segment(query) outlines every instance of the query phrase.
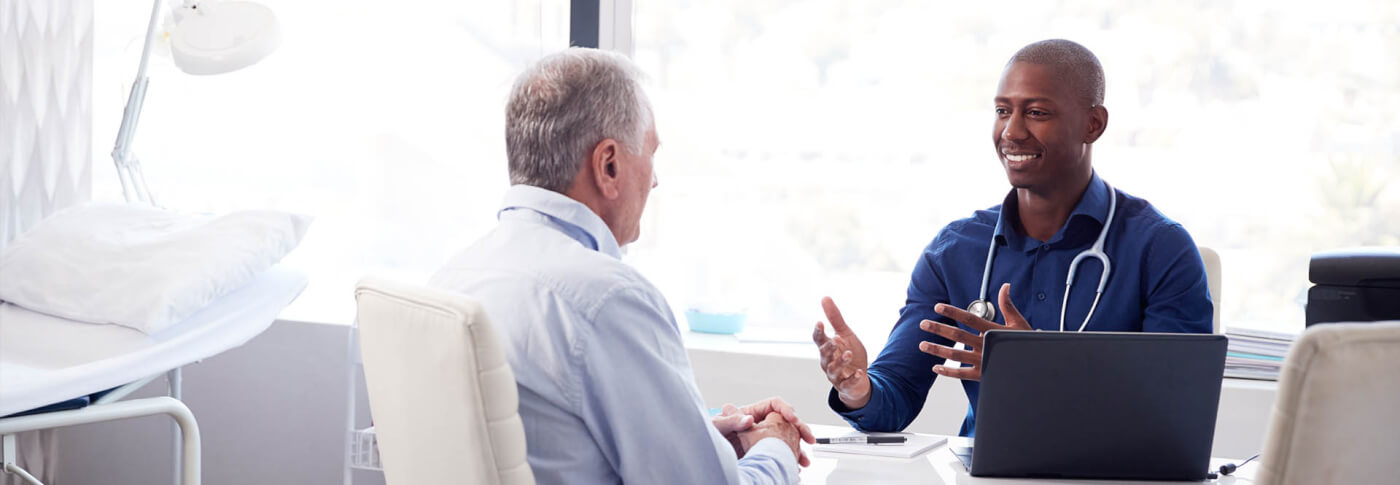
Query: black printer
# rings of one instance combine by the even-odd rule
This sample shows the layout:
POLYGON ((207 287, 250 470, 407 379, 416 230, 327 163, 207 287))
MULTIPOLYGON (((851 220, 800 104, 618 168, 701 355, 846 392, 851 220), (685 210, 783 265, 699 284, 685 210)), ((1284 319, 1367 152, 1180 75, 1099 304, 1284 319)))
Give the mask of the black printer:
POLYGON ((1400 248, 1358 248, 1317 253, 1312 256, 1309 268, 1309 279, 1313 284, 1308 293, 1306 309, 1306 325, 1333 322, 1363 322, 1387 320, 1400 320, 1400 248))

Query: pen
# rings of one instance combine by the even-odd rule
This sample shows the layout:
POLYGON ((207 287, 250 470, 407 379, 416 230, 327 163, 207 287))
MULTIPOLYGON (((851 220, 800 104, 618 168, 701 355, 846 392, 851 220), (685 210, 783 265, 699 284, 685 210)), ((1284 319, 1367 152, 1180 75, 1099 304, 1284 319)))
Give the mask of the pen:
POLYGON ((906 436, 847 436, 849 437, 819 438, 815 439, 817 444, 898 444, 906 442, 906 436))

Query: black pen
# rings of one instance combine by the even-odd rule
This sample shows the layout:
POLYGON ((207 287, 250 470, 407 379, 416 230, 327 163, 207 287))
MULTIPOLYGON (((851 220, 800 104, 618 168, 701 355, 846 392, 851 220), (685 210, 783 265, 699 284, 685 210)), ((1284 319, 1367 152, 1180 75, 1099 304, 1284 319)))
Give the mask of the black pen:
POLYGON ((906 436, 849 436, 847 437, 821 438, 816 439, 816 444, 900 444, 906 442, 906 436))

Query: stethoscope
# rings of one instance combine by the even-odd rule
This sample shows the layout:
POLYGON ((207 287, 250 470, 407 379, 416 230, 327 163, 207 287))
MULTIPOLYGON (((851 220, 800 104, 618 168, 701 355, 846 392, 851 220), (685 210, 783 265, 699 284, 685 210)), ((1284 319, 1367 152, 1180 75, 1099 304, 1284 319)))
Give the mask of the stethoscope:
MULTIPOLYGON (((1111 263, 1103 250, 1106 237, 1116 211, 1116 190, 1106 184, 1110 195, 1108 216, 1094 245, 1076 256, 1069 267, 1060 316, 1060 330, 1065 331, 1065 316, 1069 294, 1076 275, 1077 266, 1085 259, 1098 259, 1102 264, 1103 270, 1094 301, 1078 331, 1083 331, 1092 317, 1106 285, 1110 273, 1111 263)), ((987 299, 991 269, 997 246, 995 236, 993 236, 988 251, 983 274, 979 298, 969 304, 966 311, 991 322, 995 317, 996 311, 987 299)))

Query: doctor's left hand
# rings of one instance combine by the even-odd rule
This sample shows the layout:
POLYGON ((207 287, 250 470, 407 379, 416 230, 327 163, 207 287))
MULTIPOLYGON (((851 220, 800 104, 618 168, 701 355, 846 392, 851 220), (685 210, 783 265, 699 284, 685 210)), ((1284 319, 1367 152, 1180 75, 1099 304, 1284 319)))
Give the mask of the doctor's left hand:
POLYGON ((982 334, 990 330, 1031 330, 1032 328, 1011 301, 1009 293, 1009 284, 1003 284, 999 293, 999 305, 1005 317, 1006 324, 1002 325, 983 319, 957 307, 941 303, 935 306, 935 312, 977 330, 979 334, 975 335, 961 328, 929 320, 923 320, 920 325, 923 330, 966 345, 969 350, 961 350, 927 341, 920 342, 920 350, 932 355, 967 364, 965 367, 934 366, 932 370, 939 375, 960 379, 973 380, 980 380, 980 374, 983 340, 982 334))

